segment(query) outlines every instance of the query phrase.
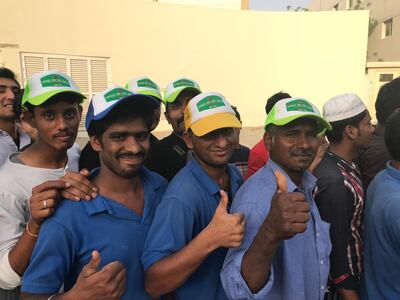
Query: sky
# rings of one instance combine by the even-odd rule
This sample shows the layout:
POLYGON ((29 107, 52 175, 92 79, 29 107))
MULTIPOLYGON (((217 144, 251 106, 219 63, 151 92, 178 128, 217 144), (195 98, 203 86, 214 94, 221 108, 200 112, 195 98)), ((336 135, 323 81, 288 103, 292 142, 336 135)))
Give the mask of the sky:
POLYGON ((298 7, 307 7, 307 6, 310 2, 310 0, 249 0, 249 7, 250 9, 259 10, 276 10, 285 11, 287 10, 287 6, 298 7))
MULTIPOLYGON (((288 5, 295 7, 305 7, 309 4, 311 0, 249 0, 249 8, 253 10, 265 10, 286 11, 288 5)), ((240 8, 241 0, 158 0, 158 2, 167 2, 172 3, 185 4, 189 5, 192 4, 211 7, 219 7, 236 9, 240 8)))

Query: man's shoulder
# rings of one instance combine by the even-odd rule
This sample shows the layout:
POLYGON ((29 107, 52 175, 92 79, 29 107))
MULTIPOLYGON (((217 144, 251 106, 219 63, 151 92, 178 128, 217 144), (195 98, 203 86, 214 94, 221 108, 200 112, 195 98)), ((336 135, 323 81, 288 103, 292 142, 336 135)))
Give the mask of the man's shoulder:
POLYGON ((331 184, 339 185, 340 184, 344 184, 344 182, 343 175, 338 165, 338 162, 329 155, 325 154, 324 158, 321 161, 314 172, 314 175, 317 179, 317 184, 320 184, 325 182, 331 184))
POLYGON ((272 198, 272 196, 276 191, 276 179, 274 174, 271 168, 267 165, 266 165, 244 182, 242 186, 239 189, 237 193, 235 198, 243 198, 245 202, 257 201, 257 199, 267 196, 267 197, 272 198))

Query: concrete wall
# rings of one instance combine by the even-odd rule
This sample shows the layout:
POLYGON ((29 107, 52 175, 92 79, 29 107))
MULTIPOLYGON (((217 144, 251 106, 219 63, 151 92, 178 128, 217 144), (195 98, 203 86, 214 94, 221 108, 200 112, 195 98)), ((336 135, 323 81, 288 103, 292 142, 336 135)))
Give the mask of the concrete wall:
MULTIPOLYGON (((352 91, 368 97, 364 77, 367 43, 368 11, 346 12, 272 12, 229 10, 167 4, 136 0, 67 0, 2 0, 2 22, 0 30, 0 62, 20 73, 21 69, 19 52, 30 52, 111 57, 112 82, 122 84, 134 76, 147 75, 154 79, 160 86, 164 86, 171 80, 183 75, 197 79, 204 91, 220 91, 230 102, 238 107, 245 126, 261 126, 265 117, 264 108, 266 99, 272 94, 282 89, 294 95, 305 96, 321 107, 323 102, 338 93, 352 91)), ((165 123, 160 129, 167 129, 165 123)))

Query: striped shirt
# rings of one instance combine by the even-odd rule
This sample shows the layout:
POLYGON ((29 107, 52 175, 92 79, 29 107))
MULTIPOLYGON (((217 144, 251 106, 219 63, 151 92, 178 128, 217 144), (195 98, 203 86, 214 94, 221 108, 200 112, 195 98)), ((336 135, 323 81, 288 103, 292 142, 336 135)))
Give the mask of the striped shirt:
POLYGON ((342 288, 354 290, 359 290, 359 283, 363 268, 363 216, 365 197, 363 185, 358 167, 353 163, 349 163, 333 153, 328 151, 315 172, 317 179, 317 188, 315 192, 315 199, 322 219, 331 224, 330 233, 332 245, 330 278, 333 285, 338 288, 342 288))

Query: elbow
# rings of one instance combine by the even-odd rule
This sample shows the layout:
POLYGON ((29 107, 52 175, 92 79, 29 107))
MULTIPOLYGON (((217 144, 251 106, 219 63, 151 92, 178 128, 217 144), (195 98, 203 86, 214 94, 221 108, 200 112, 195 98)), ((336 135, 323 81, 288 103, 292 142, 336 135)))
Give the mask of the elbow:
POLYGON ((150 295, 151 298, 158 298, 162 296, 163 294, 160 285, 157 283, 159 282, 155 276, 154 277, 154 272, 152 272, 151 267, 145 272, 145 288, 146 292, 150 295))

